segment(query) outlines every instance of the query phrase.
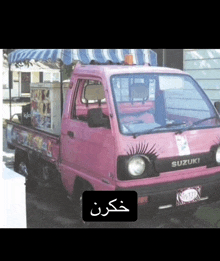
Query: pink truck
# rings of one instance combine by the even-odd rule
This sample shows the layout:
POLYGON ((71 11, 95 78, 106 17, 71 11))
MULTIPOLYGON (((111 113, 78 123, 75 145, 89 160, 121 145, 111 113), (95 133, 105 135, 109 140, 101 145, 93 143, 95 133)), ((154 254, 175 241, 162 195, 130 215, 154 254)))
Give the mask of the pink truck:
POLYGON ((62 119, 60 135, 52 134, 21 123, 16 123, 11 120, 7 122, 7 140, 9 148, 15 148, 15 162, 14 169, 27 177, 27 185, 31 186, 41 182, 48 184, 54 184, 60 181, 74 203, 76 209, 80 210, 80 205, 83 191, 92 190, 98 191, 133 190, 138 193, 138 205, 143 205, 146 209, 187 208, 191 206, 196 206, 205 201, 220 200, 220 103, 216 102, 214 106, 196 81, 186 73, 180 70, 161 67, 126 65, 83 65, 77 64, 73 72, 66 97, 62 119))

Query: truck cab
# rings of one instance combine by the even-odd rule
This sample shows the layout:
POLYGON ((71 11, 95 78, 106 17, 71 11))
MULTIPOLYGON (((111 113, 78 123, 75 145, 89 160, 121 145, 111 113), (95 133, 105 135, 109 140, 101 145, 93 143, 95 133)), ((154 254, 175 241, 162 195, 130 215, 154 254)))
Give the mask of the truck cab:
POLYGON ((77 65, 71 79, 63 114, 60 141, 60 153, 58 167, 60 171, 63 184, 70 195, 74 195, 80 184, 87 184, 85 189, 102 190, 137 190, 139 205, 153 206, 157 208, 177 207, 218 197, 220 180, 220 121, 218 104, 214 107, 204 92, 195 80, 188 74, 180 70, 160 67, 125 65, 77 65))

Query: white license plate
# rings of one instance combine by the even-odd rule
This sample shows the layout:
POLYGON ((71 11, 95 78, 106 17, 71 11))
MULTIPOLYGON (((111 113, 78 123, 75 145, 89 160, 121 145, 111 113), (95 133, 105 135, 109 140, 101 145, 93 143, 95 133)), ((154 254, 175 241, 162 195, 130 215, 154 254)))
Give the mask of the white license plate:
POLYGON ((197 187, 192 187, 181 189, 179 189, 176 195, 176 205, 178 206, 192 203, 200 201, 201 195, 201 186, 195 186, 197 187))

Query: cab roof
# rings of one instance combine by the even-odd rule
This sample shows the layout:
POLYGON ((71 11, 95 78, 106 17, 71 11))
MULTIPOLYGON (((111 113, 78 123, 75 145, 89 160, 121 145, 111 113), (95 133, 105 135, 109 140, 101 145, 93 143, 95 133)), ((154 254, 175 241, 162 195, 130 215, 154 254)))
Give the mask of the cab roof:
POLYGON ((139 73, 161 73, 180 74, 188 74, 178 69, 169 68, 165 67, 159 67, 144 65, 83 65, 77 64, 74 70, 74 74, 87 76, 97 76, 101 77, 104 74, 109 76, 117 74, 139 73))

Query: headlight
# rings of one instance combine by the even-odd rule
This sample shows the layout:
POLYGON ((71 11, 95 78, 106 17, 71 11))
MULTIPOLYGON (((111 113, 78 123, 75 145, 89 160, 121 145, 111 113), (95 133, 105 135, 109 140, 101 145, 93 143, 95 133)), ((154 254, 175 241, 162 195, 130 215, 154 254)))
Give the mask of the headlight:
POLYGON ((154 160, 147 157, 149 156, 145 155, 142 155, 136 154, 138 155, 131 155, 119 156, 117 160, 117 176, 119 180, 126 180, 143 179, 147 178, 156 177, 160 175, 160 173, 156 171, 154 164, 154 160))
POLYGON ((220 148, 219 146, 216 152, 216 161, 219 165, 220 163, 220 148))
POLYGON ((142 157, 138 156, 135 156, 131 158, 128 163, 128 168, 129 174, 136 177, 137 176, 139 176, 143 174, 145 170, 146 164, 145 165, 145 161, 142 157))

